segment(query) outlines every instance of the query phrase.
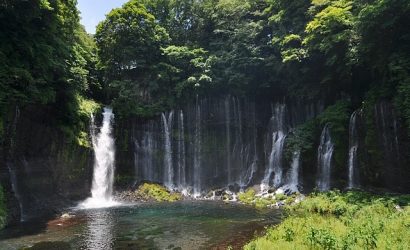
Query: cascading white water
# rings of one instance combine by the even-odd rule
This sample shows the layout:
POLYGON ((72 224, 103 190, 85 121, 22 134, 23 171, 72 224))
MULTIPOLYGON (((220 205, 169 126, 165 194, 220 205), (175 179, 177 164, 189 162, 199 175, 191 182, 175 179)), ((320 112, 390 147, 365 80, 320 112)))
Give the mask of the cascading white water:
POLYGON ((357 177, 357 157, 358 143, 357 125, 358 111, 355 111, 351 116, 350 120, 349 129, 349 150, 348 171, 348 188, 354 188, 358 186, 356 175, 357 177))
POLYGON ((112 120, 115 118, 111 108, 104 108, 103 117, 103 123, 99 134, 96 136, 95 130, 94 117, 92 117, 91 126, 92 124, 91 133, 92 141, 95 157, 93 179, 91 192, 92 196, 79 205, 82 208, 100 208, 113 206, 119 204, 113 200, 112 195, 113 191, 114 173, 115 149, 114 140, 112 136, 112 120))
POLYGON ((185 146, 185 135, 184 118, 184 114, 182 110, 180 110, 179 120, 178 129, 179 130, 178 137, 178 187, 181 189, 186 187, 186 173, 185 169, 186 165, 185 146))
POLYGON ((194 167, 193 180, 194 192, 194 196, 199 197, 201 192, 201 150, 202 152, 201 145, 201 109, 199 101, 199 97, 197 95, 196 100, 196 110, 195 125, 194 146, 194 167))
POLYGON ((274 187, 278 187, 282 182, 283 168, 282 163, 284 144, 286 138, 285 125, 285 116, 286 106, 283 104, 278 104, 273 109, 274 113, 271 119, 271 126, 273 127, 272 138, 272 148, 269 157, 268 165, 265 171, 264 177, 261 184, 261 188, 264 189, 269 188, 272 174, 274 174, 274 178, 273 183, 274 187))
POLYGON ((162 113, 162 119, 164 134, 164 151, 165 149, 164 156, 164 185, 168 188, 172 189, 174 186, 173 182, 174 176, 173 164, 172 159, 172 151, 171 136, 173 117, 174 111, 171 111, 168 116, 168 120, 164 113, 162 113))
POLYGON ((284 187, 283 189, 289 190, 293 193, 295 192, 299 192, 299 176, 300 162, 301 152, 299 151, 295 151, 293 154, 291 166, 290 170, 288 174, 288 178, 287 183, 284 187))
POLYGON ((334 145, 331 138, 330 127, 328 123, 324 128, 321 135, 319 148, 318 149, 318 171, 317 188, 321 191, 326 191, 330 189, 330 180, 331 176, 332 160, 334 149, 334 145))
POLYGON ((298 114, 292 107, 281 104, 272 105, 272 117, 267 127, 264 121, 265 114, 260 112, 254 102, 231 96, 221 98, 202 98, 197 97, 196 102, 182 110, 174 110, 172 123, 169 118, 169 112, 138 125, 133 128, 133 135, 136 141, 135 148, 135 157, 138 170, 136 181, 144 180, 162 183, 169 187, 167 180, 172 179, 172 188, 191 195, 196 196, 209 189, 216 188, 228 188, 235 192, 246 188, 260 180, 260 171, 265 171, 263 178, 267 188, 272 187, 276 188, 288 183, 288 172, 285 173, 283 154, 286 137, 290 127, 295 126, 302 122, 310 111, 304 110, 298 114), (262 138, 261 132, 266 130, 266 145, 259 145, 262 138), (172 165, 172 178, 169 177, 168 171, 169 161, 172 165), (172 150, 167 149, 169 144, 172 150), (289 116, 292 111, 294 116, 289 116), (266 164, 264 168, 261 163, 266 164))

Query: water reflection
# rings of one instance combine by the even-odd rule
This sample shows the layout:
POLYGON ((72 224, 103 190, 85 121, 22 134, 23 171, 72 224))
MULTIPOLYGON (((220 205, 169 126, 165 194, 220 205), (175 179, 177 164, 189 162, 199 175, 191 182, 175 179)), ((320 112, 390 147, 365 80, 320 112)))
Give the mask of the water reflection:
MULTIPOLYGON (((60 218, 48 222, 47 227, 41 226, 37 223, 24 224, 11 228, 6 229, 4 233, 0 233, 0 250, 7 249, 14 250, 32 246, 36 244, 69 245, 73 249, 94 250, 128 249, 210 249, 221 244, 225 247, 215 249, 226 249, 229 244, 233 245, 239 242, 245 243, 253 236, 255 231, 261 231, 265 225, 280 222, 281 214, 279 210, 258 210, 235 204, 229 204, 214 202, 188 201, 166 204, 143 204, 102 209, 76 210, 71 211, 73 218, 64 220, 60 218), (27 231, 29 227, 33 227, 32 231, 27 231), (14 232, 21 232, 19 235, 14 232)), ((40 249, 63 249, 60 247, 54 248, 49 247, 40 249)))
POLYGON ((107 250, 113 248, 114 240, 114 226, 115 224, 113 214, 110 210, 98 210, 90 212, 87 216, 87 224, 85 236, 83 243, 84 244, 80 249, 99 250, 107 250))

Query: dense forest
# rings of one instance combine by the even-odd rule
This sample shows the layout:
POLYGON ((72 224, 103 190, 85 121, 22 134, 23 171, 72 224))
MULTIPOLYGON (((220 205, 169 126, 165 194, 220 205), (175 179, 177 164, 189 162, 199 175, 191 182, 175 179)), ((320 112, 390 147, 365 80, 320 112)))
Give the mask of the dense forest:
POLYGON ((79 22, 79 14, 76 8, 76 1, 4 1, 1 5, 1 104, 3 116, 16 105, 21 106, 31 104, 49 105, 59 111, 57 119, 63 124, 69 124, 76 120, 80 96, 107 103, 112 102, 118 114, 125 116, 131 115, 150 116, 171 108, 198 94, 210 93, 214 94, 227 93, 281 98, 285 96, 311 99, 324 97, 329 104, 339 99, 348 101, 355 108, 380 98, 393 99, 400 115, 410 127, 409 94, 409 37, 408 32, 409 14, 409 3, 403 0, 365 1, 230 1, 171 1, 142 1, 130 1, 121 8, 113 10, 99 26, 95 37, 86 34, 79 22))
MULTIPOLYGON (((165 112, 198 102, 198 98, 232 96, 266 104, 283 102, 320 103, 324 109, 317 116, 293 127, 286 137, 285 160, 290 163, 293 152, 300 152, 307 172, 315 169, 318 140, 323 127, 329 126, 335 145, 334 165, 336 175, 345 171, 349 144, 349 120, 353 112, 359 111, 363 128, 360 132, 362 149, 359 155, 361 174, 365 176, 362 186, 392 188, 382 182, 390 163, 395 172, 388 181, 399 186, 393 191, 408 192, 410 169, 410 1, 402 0, 131 0, 119 8, 113 9, 99 25, 95 34, 87 34, 81 23, 76 0, 0 0, 0 181, 15 173, 7 163, 20 155, 30 155, 29 143, 19 143, 19 127, 29 138, 32 127, 25 127, 16 120, 34 116, 47 129, 41 133, 61 139, 63 143, 52 143, 49 149, 61 159, 68 161, 80 149, 89 152, 91 147, 89 126, 91 115, 100 111, 105 104, 111 106, 115 114, 120 155, 130 143, 124 139, 131 130, 126 124, 133 119, 144 121, 163 115, 166 124, 165 112), (380 131, 394 130, 398 156, 386 155, 379 147, 378 137, 389 137, 380 131), (394 125, 383 123, 386 116, 394 125), (382 128, 377 125, 380 119, 382 128)), ((52 178, 79 181, 89 175, 90 169, 85 171, 89 156, 85 156, 71 169, 62 169, 52 178), (66 173, 70 178, 58 177, 61 173, 66 173)), ((2 216, 6 207, 4 197, 10 197, 10 183, 0 185, 0 228, 3 223, 2 216)), ((120 166, 116 182, 130 184, 127 170, 120 166)), ((66 186, 59 186, 58 190, 65 190, 66 186)), ((121 158, 118 165, 124 165, 121 158)))

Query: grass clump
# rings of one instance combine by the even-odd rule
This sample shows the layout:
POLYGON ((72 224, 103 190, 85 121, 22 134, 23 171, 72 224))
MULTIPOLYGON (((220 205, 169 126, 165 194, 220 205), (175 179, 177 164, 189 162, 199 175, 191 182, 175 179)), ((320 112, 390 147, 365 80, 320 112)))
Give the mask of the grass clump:
POLYGON ((345 193, 336 191, 325 193, 315 193, 300 203, 291 205, 285 208, 290 215, 282 223, 274 227, 269 228, 265 236, 255 239, 243 248, 247 250, 256 249, 378 249, 410 249, 410 196, 383 196, 354 191, 345 193))
POLYGON ((171 192, 164 187, 158 184, 145 183, 140 186, 136 192, 137 192, 140 197, 144 200, 154 200, 160 202, 174 202, 182 199, 182 197, 180 194, 171 192))

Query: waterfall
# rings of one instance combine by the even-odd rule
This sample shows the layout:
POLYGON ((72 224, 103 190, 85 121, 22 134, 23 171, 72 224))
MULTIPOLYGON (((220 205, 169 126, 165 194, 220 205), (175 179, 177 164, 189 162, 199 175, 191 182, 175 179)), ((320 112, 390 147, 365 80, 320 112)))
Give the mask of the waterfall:
POLYGON ((15 172, 13 169, 12 164, 8 162, 7 165, 6 163, 9 172, 12 190, 17 201, 19 205, 20 215, 20 221, 23 222, 26 220, 26 216, 25 216, 23 207, 22 198, 20 191, 18 187, 17 181, 17 177, 15 172))
POLYGON ((194 167, 193 180, 194 192, 194 196, 199 196, 201 191, 201 150, 202 152, 201 145, 201 109, 199 101, 199 97, 197 95, 196 100, 195 124, 194 139, 194 167))
POLYGON ((330 126, 328 123, 324 128, 321 135, 319 148, 318 149, 318 175, 317 186, 320 191, 326 191, 330 189, 331 168, 332 164, 332 158, 334 149, 334 145, 331 138, 330 130, 330 126))
MULTIPOLYGON (((6 164, 9 172, 12 190, 17 201, 19 205, 20 215, 20 221, 23 222, 27 219, 24 213, 23 202, 23 198, 20 191, 18 183, 16 171, 15 172, 14 166, 11 162, 7 162, 6 164)), ((18 106, 15 107, 15 111, 14 118, 12 124, 11 131, 13 135, 10 138, 10 148, 13 148, 15 145, 14 136, 17 130, 17 126, 18 120, 20 116, 20 110, 18 106)), ((12 150, 10 150, 11 155, 12 154, 12 150)))
POLYGON ((228 185, 232 183, 232 178, 231 159, 231 135, 230 128, 231 130, 230 117, 230 96, 228 96, 225 100, 225 116, 226 136, 226 151, 227 167, 228 185))
POLYGON ((406 186, 408 182, 408 173, 403 156, 408 152, 400 147, 400 123, 393 103, 386 101, 379 101, 374 107, 374 112, 378 142, 378 148, 383 155, 383 158, 381 163, 382 167, 382 173, 381 178, 387 187, 392 189, 401 188, 401 186, 406 186))
POLYGON ((288 180, 286 185, 284 189, 290 190, 292 192, 298 192, 299 190, 299 176, 300 162, 301 152, 298 150, 293 153, 292 161, 290 170, 288 174, 288 180))
POLYGON ((140 163, 143 169, 143 176, 144 180, 153 181, 155 180, 154 171, 154 152, 155 148, 154 129, 154 125, 151 121, 147 127, 145 132, 144 132, 140 148, 140 153, 142 154, 141 161, 140 163))
POLYGON ((91 133, 93 148, 95 156, 93 179, 91 192, 92 196, 79 205, 80 207, 87 208, 99 208, 112 206, 118 204, 112 200, 114 176, 115 145, 112 135, 112 121, 114 118, 111 108, 104 108, 103 117, 103 123, 99 134, 95 134, 95 123, 94 118, 92 115, 91 124, 91 133))
MULTIPOLYGON (((132 134, 137 152, 134 156, 136 160, 138 177, 143 180, 158 182, 162 183, 169 188, 178 189, 196 196, 210 189, 228 188, 232 191, 238 191, 256 183, 264 184, 266 188, 273 187, 277 188, 288 183, 290 173, 287 166, 284 161, 284 147, 290 127, 303 123, 310 115, 315 116, 320 108, 317 104, 305 105, 301 102, 296 107, 291 104, 273 103, 271 112, 265 113, 269 107, 244 98, 232 96, 202 98, 198 95, 189 106, 181 107, 173 112, 168 111, 150 120, 137 121, 132 134)), ((133 155, 128 154, 132 161, 133 155)))
POLYGON ((174 174, 172 158, 172 147, 171 140, 172 124, 174 111, 171 111, 168 116, 168 120, 167 118, 165 114, 166 113, 162 113, 162 117, 164 136, 164 185, 168 188, 172 189, 173 187, 173 180, 174 174))
POLYGON ((270 184, 272 174, 274 174, 274 178, 273 183, 274 187, 278 187, 282 182, 283 168, 282 163, 284 144, 286 138, 285 127, 285 116, 286 106, 283 104, 278 104, 273 108, 274 113, 271 119, 271 126, 273 127, 272 138, 272 146, 271 151, 269 157, 268 165, 265 171, 264 177, 262 181, 262 188, 266 189, 270 184))
MULTIPOLYGON (((139 145, 137 140, 136 139, 132 139, 134 140, 134 147, 135 149, 133 153, 134 159, 134 176, 135 180, 138 180, 139 169, 138 164, 139 157, 138 156, 138 152, 141 148, 141 146, 139 145)), ((136 181, 135 183, 137 183, 136 181)))
POLYGON ((385 153, 388 160, 397 164, 401 157, 399 144, 398 133, 398 126, 397 117, 393 108, 390 103, 383 102, 379 102, 375 107, 376 125, 381 133, 382 137, 382 142, 385 153))
POLYGON ((179 120, 178 131, 179 129, 178 138, 178 185, 180 189, 185 188, 186 186, 186 173, 185 169, 186 165, 185 146, 185 135, 184 118, 184 114, 182 110, 180 110, 179 120))
POLYGON ((358 114, 359 116, 358 111, 355 111, 351 116, 350 120, 349 129, 349 150, 348 171, 348 188, 354 188, 358 186, 356 175, 357 177, 357 159, 358 141, 357 124, 358 114))
MULTIPOLYGON (((249 147, 245 146, 243 142, 243 126, 242 113, 241 104, 239 98, 235 97, 233 98, 234 116, 235 132, 234 134, 235 142, 232 154, 233 155, 234 165, 237 170, 234 175, 233 182, 241 184, 242 176, 246 171, 245 167, 249 157, 248 152, 249 154, 249 147)), ((233 183, 228 183, 231 184, 233 183)))
POLYGON ((255 106, 253 103, 252 108, 252 134, 251 132, 252 138, 253 154, 254 154, 252 162, 250 166, 247 170, 245 175, 244 176, 241 186, 246 186, 250 185, 257 171, 258 167, 258 163, 257 144, 257 138, 256 117, 256 113, 255 106))

